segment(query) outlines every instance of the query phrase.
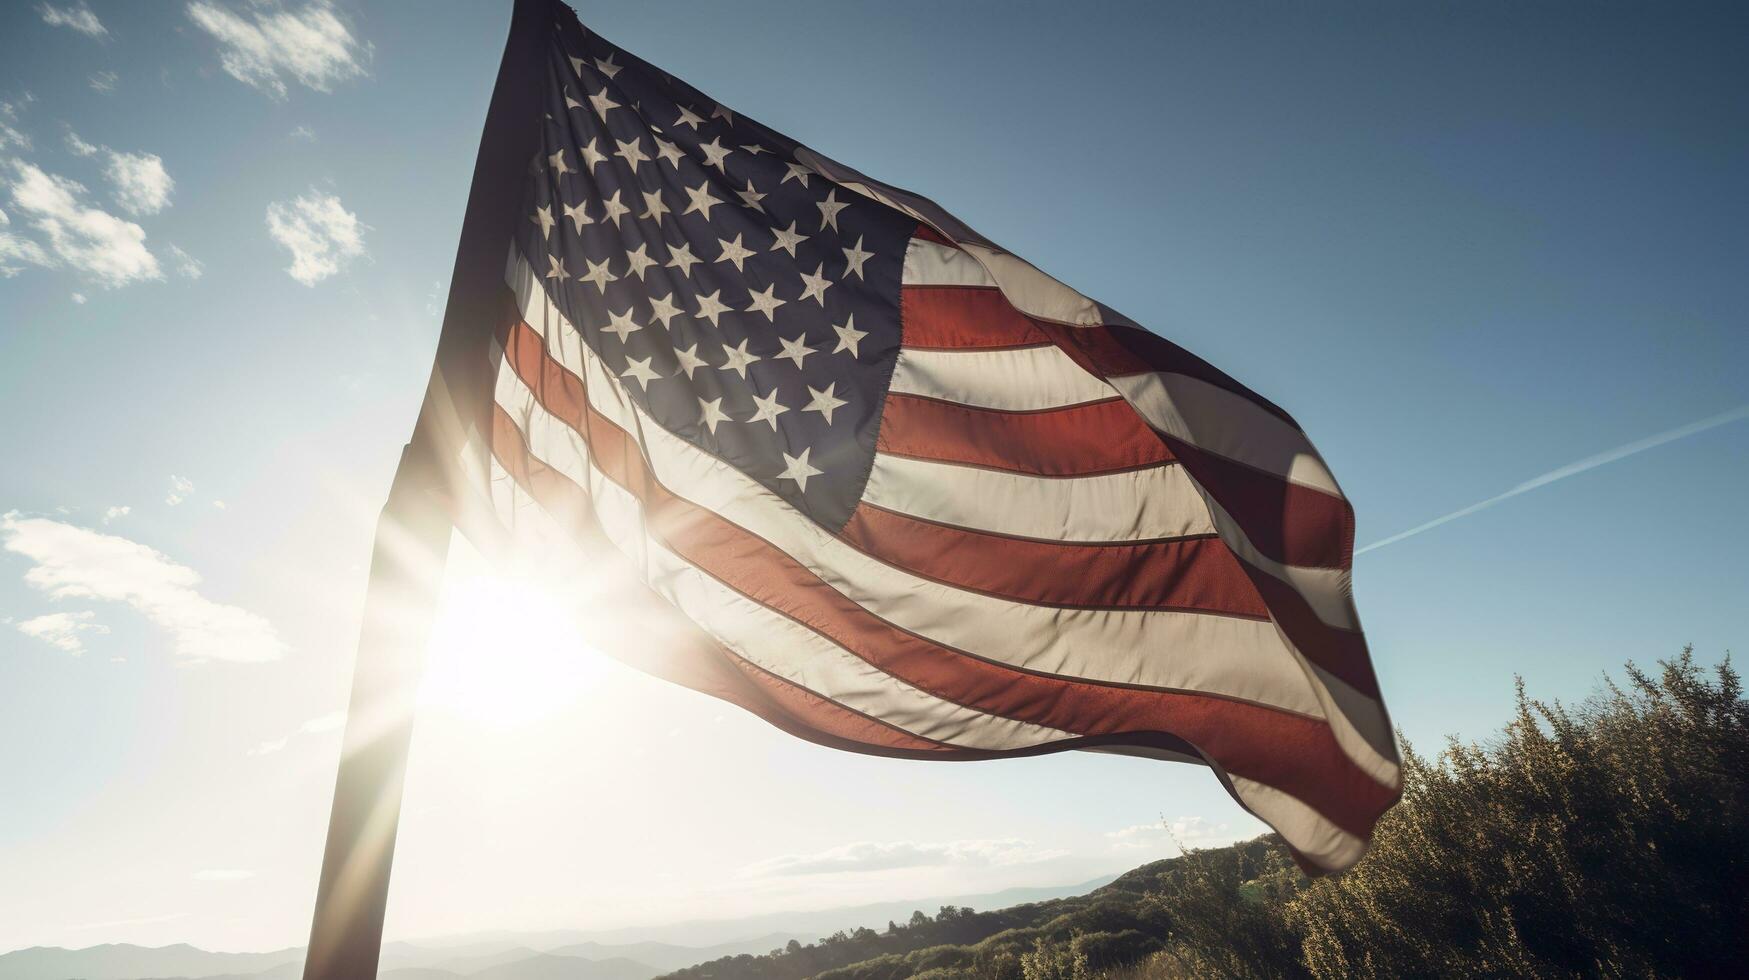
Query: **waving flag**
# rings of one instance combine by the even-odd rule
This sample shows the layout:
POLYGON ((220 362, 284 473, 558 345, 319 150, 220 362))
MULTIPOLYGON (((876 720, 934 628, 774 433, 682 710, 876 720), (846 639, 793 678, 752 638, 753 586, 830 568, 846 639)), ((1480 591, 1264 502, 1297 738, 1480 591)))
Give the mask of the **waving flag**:
POLYGON ((558 587, 609 595, 627 624, 596 641, 647 670, 740 704, 793 733, 836 748, 912 758, 975 759, 1086 748, 1208 765, 1244 806, 1276 828, 1311 870, 1341 870, 1362 856, 1374 822, 1399 796, 1395 746, 1350 595, 1353 512, 1318 454, 1289 415, 1220 371, 1002 250, 929 201, 870 179, 725 106, 583 28, 568 8, 553 3, 507 62, 488 128, 436 373, 416 441, 434 462, 454 521, 490 549, 532 534, 573 554, 588 575, 558 587))

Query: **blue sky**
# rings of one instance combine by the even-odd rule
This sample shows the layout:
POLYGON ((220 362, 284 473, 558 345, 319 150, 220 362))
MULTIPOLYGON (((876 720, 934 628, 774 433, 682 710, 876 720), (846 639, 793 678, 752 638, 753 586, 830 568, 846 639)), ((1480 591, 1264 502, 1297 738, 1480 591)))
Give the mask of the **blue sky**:
MULTIPOLYGON (((1749 523, 1740 502, 1749 468, 1749 346, 1749 116, 1745 13, 1722 5, 1515 4, 1085 4, 672 2, 581 5, 584 22, 730 105, 878 178, 922 192, 1059 278, 1206 357, 1297 415, 1356 504, 1361 544, 1380 541, 1575 463, 1709 418, 1719 423, 1548 483, 1357 558, 1356 593, 1394 720, 1423 749, 1450 733, 1481 738, 1507 717, 1515 672, 1539 695, 1578 698, 1627 658, 1649 661, 1692 643, 1711 661, 1749 636, 1749 523)), ((0 947, 121 940, 244 949, 301 943, 306 933, 372 526, 428 372, 478 136, 508 17, 508 4, 101 4, 0 9, 0 412, 0 513, 7 514, 0 588, 0 947)), ((433 698, 415 745, 390 934, 617 924, 1073 881, 1173 852, 1160 817, 1197 842, 1256 830, 1205 772, 1091 755, 949 766, 855 758, 800 743, 718 704, 586 659, 544 632, 545 655, 482 677, 465 611, 493 601, 491 580, 464 551, 450 591, 450 640, 434 654, 433 698), (536 709, 513 722, 461 696, 486 685, 504 704, 537 689, 536 709)))

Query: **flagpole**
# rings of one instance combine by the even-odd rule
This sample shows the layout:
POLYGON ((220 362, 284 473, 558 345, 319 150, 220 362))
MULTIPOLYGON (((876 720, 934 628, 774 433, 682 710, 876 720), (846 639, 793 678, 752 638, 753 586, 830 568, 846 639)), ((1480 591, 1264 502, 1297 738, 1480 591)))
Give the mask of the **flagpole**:
POLYGON ((454 432, 469 425, 468 413, 491 403, 488 350, 494 318, 502 309, 504 257, 517 227, 523 175, 540 141, 538 86, 547 68, 543 38, 560 6, 555 0, 515 0, 510 29, 482 133, 432 378, 413 436, 404 449, 377 527, 347 719, 303 975, 304 980, 361 980, 376 977, 418 685, 454 522, 460 517, 453 451, 454 432))

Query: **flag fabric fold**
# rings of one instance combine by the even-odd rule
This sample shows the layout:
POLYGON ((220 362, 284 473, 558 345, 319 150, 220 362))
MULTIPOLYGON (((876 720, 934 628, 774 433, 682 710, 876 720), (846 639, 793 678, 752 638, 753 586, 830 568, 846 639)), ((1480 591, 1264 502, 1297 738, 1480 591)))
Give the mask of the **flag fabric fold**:
POLYGON ((911 758, 980 759, 1087 748, 1209 766, 1241 804, 1277 829, 1310 871, 1343 870, 1363 855, 1374 823, 1400 794, 1397 752, 1350 593, 1353 512, 1323 460, 1288 414, 1210 365, 998 248, 930 201, 862 175, 727 107, 589 31, 556 2, 523 43, 520 90, 493 106, 514 105, 519 143, 493 148, 499 221, 470 223, 457 274, 481 285, 453 297, 419 432, 460 528, 490 551, 533 540, 567 558, 575 574, 557 585, 617 611, 590 642, 648 671, 739 704, 790 732, 836 748, 911 758))

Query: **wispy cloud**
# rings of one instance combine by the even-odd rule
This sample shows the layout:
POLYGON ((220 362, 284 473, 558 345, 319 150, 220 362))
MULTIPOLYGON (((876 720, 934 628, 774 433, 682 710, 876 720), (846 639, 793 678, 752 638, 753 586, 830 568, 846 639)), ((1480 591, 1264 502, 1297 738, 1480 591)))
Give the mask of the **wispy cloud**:
POLYGON ((896 841, 882 842, 868 841, 852 843, 809 854, 788 855, 748 865, 740 873, 745 877, 764 877, 869 872, 905 868, 946 866, 977 867, 1008 866, 1040 862, 1063 856, 1067 852, 1035 848, 1030 841, 1017 839, 993 839, 938 842, 896 841))
POLYGON ((204 264, 174 244, 169 244, 168 249, 174 262, 175 271, 182 277, 193 280, 199 280, 204 274, 204 264))
POLYGON ((16 127, 21 113, 21 105, 35 100, 28 94, 18 102, 0 100, 0 149, 30 149, 33 144, 30 136, 16 127))
POLYGON ((336 83, 364 75, 373 47, 358 40, 326 0, 307 3, 300 9, 290 10, 270 0, 239 13, 213 2, 193 2, 186 7, 190 19, 219 42, 222 68, 233 77, 280 99, 287 97, 287 77, 317 91, 328 92, 336 83))
POLYGON ((120 506, 112 506, 105 509, 103 516, 103 523, 107 524, 126 516, 131 512, 131 506, 122 505, 120 506))
POLYGON ((355 214, 345 209, 338 197, 312 189, 310 193, 288 202, 273 202, 266 210, 266 221, 270 237, 292 253, 293 260, 287 271, 296 280, 306 285, 312 285, 339 272, 346 263, 365 254, 363 235, 367 227, 360 222, 355 214))
POLYGON ((90 9, 82 3, 64 6, 56 6, 45 2, 39 5, 37 9, 44 23, 54 26, 67 27, 91 37, 98 38, 106 37, 108 33, 107 29, 90 9))
POLYGON ((114 92, 119 81, 119 77, 117 73, 110 71, 99 71, 91 75, 88 80, 90 88, 101 94, 110 94, 114 92))
POLYGON ((89 633, 102 635, 110 632, 108 627, 94 621, 96 613, 87 611, 46 614, 18 622, 14 625, 21 633, 39 640, 59 650, 77 656, 85 650, 80 634, 89 633))
POLYGON ((1220 845, 1264 832, 1267 828, 1260 822, 1254 822, 1254 826, 1237 830, 1227 823, 1216 823, 1199 816, 1185 816, 1169 821, 1163 820, 1152 823, 1134 825, 1104 833, 1114 850, 1155 850, 1167 849, 1178 851, 1185 849, 1220 845))
POLYGON ((267 620, 254 613, 205 598, 196 588, 202 581, 197 573, 149 547, 121 537, 46 518, 33 518, 12 511, 0 517, 0 542, 7 551, 27 558, 32 564, 23 581, 55 598, 92 599, 125 603, 171 635, 174 655, 181 661, 263 662, 280 658, 286 650, 267 620))
POLYGON ((88 157, 99 153, 99 147, 84 140, 75 132, 69 128, 66 135, 66 141, 69 150, 76 155, 82 157, 88 157))
POLYGON ((1550 471, 1519 484, 1504 492, 1454 511, 1356 550, 1357 556, 1404 540, 1483 510, 1530 491, 1690 436, 1749 417, 1749 404, 1631 442, 1550 471))
POLYGON ((111 192, 117 203, 130 214, 141 215, 155 214, 168 205, 174 182, 165 169, 161 158, 154 154, 121 152, 110 150, 108 154, 106 172, 111 181, 111 192))
POLYGON ((318 716, 305 722, 297 729, 286 736, 262 742, 248 754, 257 756, 271 754, 285 749, 293 738, 304 735, 314 735, 337 731, 345 725, 346 713, 338 711, 318 716))
POLYGON ((26 220, 47 239, 47 246, 0 231, 0 260, 13 259, 47 267, 63 262, 109 289, 135 282, 163 278, 157 260, 146 247, 144 230, 138 225, 85 203, 86 188, 77 182, 48 173, 28 162, 13 160, 8 174, 0 175, 21 220, 26 220))

